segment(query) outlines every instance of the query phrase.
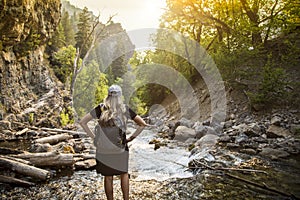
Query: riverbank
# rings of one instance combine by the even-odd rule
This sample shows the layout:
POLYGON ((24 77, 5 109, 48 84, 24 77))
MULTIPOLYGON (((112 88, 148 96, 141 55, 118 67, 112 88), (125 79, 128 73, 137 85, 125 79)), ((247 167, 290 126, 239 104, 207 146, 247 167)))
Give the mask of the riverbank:
MULTIPOLYGON (((175 127, 163 125, 156 129, 146 130, 130 145, 130 171, 131 176, 130 183, 130 189, 131 199, 196 199, 213 200, 234 199, 291 200, 300 198, 300 167, 298 127, 299 119, 296 115, 278 114, 263 119, 257 120, 248 115, 243 119, 239 117, 226 120, 222 134, 212 135, 213 127, 205 124, 193 123, 182 119, 174 123, 175 127), (179 132, 179 130, 190 131, 205 131, 199 139, 191 138, 181 142, 185 138, 190 137, 190 132, 179 132), (273 130, 275 126, 291 132, 287 135, 281 135, 282 129, 273 130)), ((54 178, 31 187, 16 187, 0 184, 0 195, 1 199, 69 199, 105 199, 103 184, 103 177, 97 174, 94 169, 84 170, 65 169, 62 174, 58 169, 54 178)), ((76 139, 77 143, 89 148, 85 149, 84 152, 93 153, 92 140, 83 136, 76 139)), ((122 194, 118 177, 115 177, 114 186, 114 192, 116 199, 122 199, 122 194)))
MULTIPOLYGON (((167 200, 176 199, 202 199, 206 200, 213 199, 226 199, 230 200, 239 199, 269 199, 288 200, 297 199, 300 194, 299 189, 300 179, 296 175, 294 170, 299 170, 299 165, 293 166, 293 158, 288 162, 277 162, 277 167, 272 166, 263 161, 256 159, 252 159, 252 167, 264 170, 269 174, 238 172, 225 172, 234 175, 242 176, 247 179, 251 179, 259 184, 264 184, 269 187, 275 188, 277 192, 271 191, 265 188, 260 188, 251 184, 241 181, 225 175, 223 171, 207 170, 203 170, 196 175, 189 178, 178 178, 161 181, 151 180, 138 181, 132 177, 130 180, 130 196, 132 200, 159 200, 163 199, 167 200), (291 196, 277 193, 278 191, 283 191, 291 196), (284 167, 283 163, 287 164, 284 167)), ((72 174, 63 176, 43 184, 28 188, 5 186, 0 186, 0 195, 1 199, 8 199, 12 200, 23 199, 38 199, 42 200, 55 199, 61 200, 70 199, 105 199, 103 183, 103 177, 99 175, 93 170, 91 171, 77 171, 72 174)), ((122 196, 119 179, 115 176, 114 183, 114 195, 117 200, 121 200, 122 196)))

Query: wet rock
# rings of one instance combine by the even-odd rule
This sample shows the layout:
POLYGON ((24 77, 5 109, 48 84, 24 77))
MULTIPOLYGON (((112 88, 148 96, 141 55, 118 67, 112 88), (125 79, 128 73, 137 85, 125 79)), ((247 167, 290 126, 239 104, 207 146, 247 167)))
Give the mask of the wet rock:
POLYGON ((258 154, 264 157, 271 158, 269 159, 277 160, 279 158, 284 158, 289 156, 290 154, 283 150, 279 149, 275 149, 267 147, 265 148, 261 149, 263 150, 258 154))
POLYGON ((266 132, 267 137, 270 138, 286 137, 290 136, 291 134, 289 130, 275 125, 270 125, 266 132))
POLYGON ((194 138, 196 137, 196 133, 194 129, 183 126, 178 126, 175 131, 175 135, 174 140, 181 141, 179 142, 184 142, 188 139, 190 138, 194 138))

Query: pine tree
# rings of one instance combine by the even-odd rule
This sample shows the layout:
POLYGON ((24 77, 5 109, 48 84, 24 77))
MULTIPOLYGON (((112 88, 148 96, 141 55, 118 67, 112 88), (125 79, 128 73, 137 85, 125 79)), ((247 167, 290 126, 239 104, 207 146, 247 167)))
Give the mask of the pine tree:
POLYGON ((75 34, 74 30, 72 26, 72 24, 69 13, 66 11, 64 11, 62 15, 61 23, 64 31, 66 46, 72 45, 75 46, 75 34))
POLYGON ((79 14, 79 21, 77 25, 78 29, 78 32, 77 32, 75 37, 76 43, 75 47, 80 49, 80 58, 83 58, 86 54, 91 44, 91 40, 89 36, 90 32, 91 24, 91 16, 89 12, 88 11, 87 7, 85 7, 82 12, 82 13, 79 14))

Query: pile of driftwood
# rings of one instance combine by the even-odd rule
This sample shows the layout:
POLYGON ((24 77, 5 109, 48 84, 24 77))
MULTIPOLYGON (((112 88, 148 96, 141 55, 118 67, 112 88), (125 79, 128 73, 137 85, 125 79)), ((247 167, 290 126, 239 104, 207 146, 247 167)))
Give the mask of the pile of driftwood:
POLYGON ((0 175, 0 182, 14 185, 27 186, 31 186, 37 183, 47 181, 56 175, 53 171, 63 168, 67 168, 72 170, 85 169, 92 169, 96 163, 94 154, 90 154, 91 150, 91 142, 85 143, 83 141, 87 139, 85 133, 67 130, 30 127, 32 128, 26 128, 14 134, 19 138, 23 138, 21 136, 33 130, 37 132, 42 131, 48 136, 41 137, 41 134, 36 134, 39 136, 32 139, 31 137, 31 146, 30 151, 15 149, 8 147, 0 147, 0 168, 2 172, 0 175))

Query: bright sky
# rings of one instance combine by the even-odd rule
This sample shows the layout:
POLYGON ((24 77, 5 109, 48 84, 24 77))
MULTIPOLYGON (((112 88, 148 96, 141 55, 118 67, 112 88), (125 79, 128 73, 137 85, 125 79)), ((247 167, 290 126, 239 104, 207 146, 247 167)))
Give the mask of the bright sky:
POLYGON ((127 31, 144 28, 159 28, 159 17, 163 14, 165 5, 165 0, 69 0, 69 2, 77 7, 82 8, 86 7, 96 15, 100 14, 100 18, 103 23, 107 22, 108 17, 117 14, 113 18, 113 22, 120 22, 123 28, 127 31))

